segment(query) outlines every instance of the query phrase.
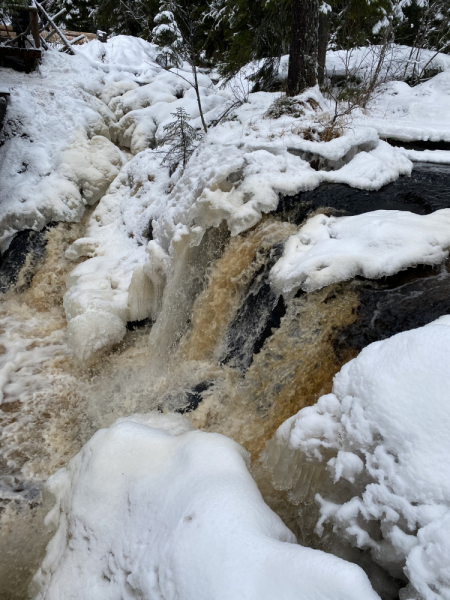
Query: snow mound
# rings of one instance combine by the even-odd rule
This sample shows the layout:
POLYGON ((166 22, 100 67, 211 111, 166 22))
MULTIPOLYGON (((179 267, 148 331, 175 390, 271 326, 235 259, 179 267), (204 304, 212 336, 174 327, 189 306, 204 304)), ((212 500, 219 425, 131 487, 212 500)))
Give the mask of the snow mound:
POLYGON ((56 497, 56 504, 47 517, 47 523, 57 526, 56 534, 48 546, 46 556, 34 580, 35 600, 83 599, 94 596, 96 600, 120 598, 207 600, 214 598, 225 600, 285 600, 302 598, 306 600, 374 600, 378 598, 364 573, 359 567, 330 555, 295 544, 295 537, 265 503, 246 466, 247 452, 232 440, 221 435, 199 432, 179 415, 148 414, 132 416, 96 433, 79 454, 48 480, 47 487, 56 497))
POLYGON ((93 356, 101 349, 105 347, 110 347, 120 342, 126 334, 126 328, 122 319, 115 315, 105 311, 97 310, 92 310, 76 316, 68 324, 68 342, 76 357, 82 361, 86 360, 93 356))
MULTIPOLYGON (((152 104, 145 108, 133 110, 126 112, 126 106, 119 104, 120 108, 116 108, 117 114, 125 110, 126 113, 117 124, 116 133, 119 144, 129 148, 134 155, 149 147, 154 148, 158 142, 164 137, 164 126, 175 119, 172 115, 179 108, 183 108, 193 121, 199 117, 198 105, 194 89, 190 88, 185 92, 182 99, 176 99, 175 94, 181 80, 172 74, 172 94, 163 101, 159 99, 157 94, 149 93, 144 103, 152 104)), ((205 118, 209 121, 209 113, 225 103, 226 99, 206 88, 202 87, 200 91, 202 102, 202 109, 205 114, 205 118)), ((159 78, 155 82, 159 88, 159 78)), ((133 100, 140 98, 136 94, 133 100)))
POLYGON ((83 55, 89 59, 94 63, 99 63, 103 66, 110 66, 124 70, 128 70, 132 72, 139 73, 146 69, 150 63, 154 62, 158 54, 158 47, 140 38, 122 35, 118 35, 109 39, 105 44, 97 40, 93 40, 77 48, 77 52, 83 55))
POLYGON ((332 525, 336 534, 358 548, 370 549, 374 560, 398 579, 407 576, 408 586, 401 593, 401 599, 418 598, 433 600, 450 597, 450 461, 450 438, 448 434, 450 423, 450 320, 448 316, 422 328, 398 334, 389 339, 371 344, 355 359, 346 364, 335 378, 332 393, 321 397, 315 406, 303 409, 279 428, 275 438, 277 445, 289 448, 289 453, 298 453, 302 462, 325 465, 334 483, 323 497, 318 493, 315 498, 320 507, 320 518, 315 529, 320 534, 328 522, 332 525))
MULTIPOLYGON (((109 140, 113 137, 116 118, 100 98, 102 92, 114 88, 116 75, 107 75, 101 70, 91 67, 82 56, 70 56, 56 52, 45 52, 39 73, 25 74, 3 69, 2 82, 11 93, 2 134, 2 144, 0 150, 0 242, 7 242, 16 232, 26 228, 41 229, 51 221, 76 221, 81 219, 86 205, 98 200, 118 173, 123 163, 123 155, 109 140)), ((126 76, 122 87, 129 89, 130 79, 126 76)))
POLYGON ((400 81, 392 82, 386 85, 386 90, 369 104, 369 116, 355 118, 355 125, 360 125, 374 127, 381 138, 392 138, 406 142, 418 140, 423 141, 437 142, 441 141, 450 142, 450 105, 449 101, 450 89, 450 65, 447 70, 414 87, 410 87, 407 83, 400 81))
POLYGON ((339 281, 347 280, 359 275, 372 279, 392 275, 403 269, 420 264, 438 265, 447 258, 450 245, 450 209, 443 209, 431 214, 422 216, 405 211, 391 211, 381 210, 348 217, 330 217, 320 214, 309 219, 286 243, 283 254, 271 270, 272 285, 280 292, 286 295, 293 295, 299 288, 305 291, 313 291, 339 281))

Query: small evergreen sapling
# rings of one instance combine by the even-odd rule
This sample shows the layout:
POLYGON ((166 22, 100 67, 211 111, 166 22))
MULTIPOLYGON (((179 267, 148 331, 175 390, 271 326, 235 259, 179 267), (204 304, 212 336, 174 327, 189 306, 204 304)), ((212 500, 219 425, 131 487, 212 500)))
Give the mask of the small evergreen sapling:
POLYGON ((190 115, 185 112, 184 108, 179 107, 175 113, 171 113, 176 119, 164 127, 165 135, 161 143, 170 145, 170 148, 165 155, 162 164, 168 165, 171 174, 177 169, 180 164, 182 165, 182 170, 184 170, 192 154, 203 136, 197 130, 188 123, 190 115))
POLYGON ((204 131, 207 132, 207 126, 203 114, 198 79, 198 66, 204 50, 204 42, 198 37, 198 31, 200 24, 197 12, 198 6, 188 0, 160 0, 160 11, 156 16, 154 20, 157 25, 153 31, 153 41, 162 48, 161 54, 157 59, 164 68, 181 65, 185 61, 190 65, 193 76, 193 82, 182 75, 179 70, 173 71, 180 77, 189 83, 194 89, 196 93, 199 112, 204 131))

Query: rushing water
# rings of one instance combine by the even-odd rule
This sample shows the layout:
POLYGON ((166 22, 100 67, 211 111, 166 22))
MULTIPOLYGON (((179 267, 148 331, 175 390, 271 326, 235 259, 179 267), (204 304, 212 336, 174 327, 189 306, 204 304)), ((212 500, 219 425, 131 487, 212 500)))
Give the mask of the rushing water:
MULTIPOLYGON (((9 278, 15 263, 20 269, 14 287, 4 295, 0 311, 0 360, 4 394, 0 415, 2 434, 0 453, 0 599, 26 598, 29 579, 39 563, 50 534, 42 525, 49 501, 42 498, 42 481, 71 458, 98 428, 109 426, 117 417, 150 410, 189 412, 193 425, 203 430, 224 433, 241 443, 252 453, 254 474, 266 499, 306 545, 318 544, 311 533, 315 515, 313 495, 320 486, 330 485, 321 466, 298 464, 298 459, 269 444, 263 467, 258 458, 280 423, 331 390, 333 375, 368 343, 431 321, 450 310, 450 278, 448 266, 412 269, 384 280, 370 281, 359 278, 307 294, 302 292, 287 302, 274 294, 267 279, 270 269, 281 253, 284 242, 310 213, 353 214, 382 208, 409 210, 423 214, 450 205, 450 169, 422 166, 415 169, 411 179, 404 178, 376 192, 363 192, 336 183, 280 201, 279 210, 245 233, 231 239, 225 227, 208 231, 199 247, 180 247, 173 273, 161 300, 159 317, 153 327, 148 322, 133 325, 122 343, 90 366, 77 363, 67 347, 66 323, 62 306, 66 275, 75 265, 63 256, 66 248, 83 234, 85 223, 51 226, 17 263, 12 255, 0 275, 9 278)), ((367 566, 368 557, 354 557, 376 578, 384 579, 385 597, 394 597, 398 586, 367 566)))

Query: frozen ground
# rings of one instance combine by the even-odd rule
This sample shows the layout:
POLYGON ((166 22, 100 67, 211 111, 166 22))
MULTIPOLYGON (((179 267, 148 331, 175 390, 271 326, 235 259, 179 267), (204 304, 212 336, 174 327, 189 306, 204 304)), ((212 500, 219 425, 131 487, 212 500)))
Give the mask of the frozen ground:
POLYGON ((401 598, 405 600, 416 597, 434 600, 450 597, 450 477, 448 424, 450 420, 449 384, 450 364, 450 317, 446 316, 422 328, 401 333, 389 339, 372 344, 363 350, 357 358, 346 364, 335 378, 332 393, 321 397, 316 405, 302 410, 283 424, 277 432, 275 440, 292 457, 296 452, 299 463, 324 464, 335 485, 329 488, 329 494, 315 496, 321 510, 316 530, 320 535, 329 523, 342 539, 359 548, 371 550, 372 558, 396 578, 407 577, 408 587, 401 591, 401 598))
POLYGON ((258 489, 247 469, 247 451, 225 436, 196 431, 182 416, 151 414, 122 419, 108 429, 98 431, 78 455, 48 480, 47 488, 56 496, 56 503, 46 520, 58 528, 47 549, 47 554, 34 580, 38 600, 83 599, 94 596, 97 600, 141 597, 146 598, 197 600, 251 600, 296 599, 300 596, 306 600, 374 600, 378 599, 362 569, 328 554, 297 545, 294 536, 264 502, 258 489))

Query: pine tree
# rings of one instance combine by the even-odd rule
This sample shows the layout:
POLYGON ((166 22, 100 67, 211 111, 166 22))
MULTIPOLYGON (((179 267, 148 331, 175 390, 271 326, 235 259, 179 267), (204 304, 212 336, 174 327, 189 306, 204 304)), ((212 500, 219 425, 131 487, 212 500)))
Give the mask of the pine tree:
POLYGON ((251 61, 261 61, 261 65, 252 78, 254 82, 254 92, 261 89, 270 90, 276 89, 279 61, 281 56, 289 53, 289 44, 291 21, 291 0, 214 0, 210 11, 215 23, 215 29, 220 28, 224 37, 225 52, 222 52, 220 69, 221 73, 225 78, 230 79, 245 65, 251 61))
POLYGON ((202 137, 200 133, 188 123, 190 115, 185 112, 184 108, 177 108, 176 112, 171 114, 175 117, 174 121, 164 126, 165 135, 162 141, 164 145, 169 144, 170 148, 163 159, 162 164, 166 164, 169 168, 171 174, 177 169, 180 164, 184 170, 191 156, 202 137))
POLYGON ((58 12, 64 8, 66 12, 60 21, 63 25, 65 29, 75 31, 92 32, 96 31, 94 20, 94 12, 97 4, 91 0, 52 0, 48 6, 49 14, 58 12))
POLYGON ((180 65, 185 61, 190 65, 194 81, 190 81, 177 71, 177 75, 187 80, 195 90, 201 120, 205 133, 208 129, 203 114, 198 81, 198 68, 204 48, 204 41, 198 33, 201 26, 201 13, 198 5, 188 0, 160 0, 160 11, 155 18, 156 26, 153 31, 153 41, 162 47, 162 51, 158 61, 167 68, 180 65))
POLYGON ((147 40, 151 40, 154 23, 154 18, 158 12, 159 4, 159 0, 98 0, 93 12, 94 19, 97 26, 111 33, 137 36, 147 40))
POLYGON ((292 21, 290 53, 287 86, 287 96, 295 96, 302 92, 307 88, 313 86, 317 83, 318 55, 319 2, 318 0, 292 0, 292 21))

